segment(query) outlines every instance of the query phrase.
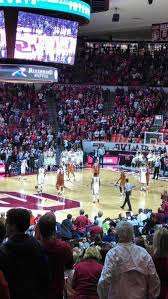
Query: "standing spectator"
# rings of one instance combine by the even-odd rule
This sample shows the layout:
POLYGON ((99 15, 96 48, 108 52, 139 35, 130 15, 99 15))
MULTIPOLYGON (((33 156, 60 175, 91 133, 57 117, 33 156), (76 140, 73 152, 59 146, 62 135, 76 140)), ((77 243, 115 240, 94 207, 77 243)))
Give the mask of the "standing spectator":
POLYGON ((158 230, 157 230, 154 236, 153 243, 154 257, 153 257, 157 272, 159 276, 161 283, 161 288, 160 297, 159 295, 158 299, 168 299, 168 231, 166 228, 162 228, 158 230))
POLYGON ((11 299, 46 299, 48 291, 48 273, 47 260, 42 249, 40 245, 34 238, 27 235, 24 232, 28 230, 30 223, 30 214, 28 210, 19 208, 17 209, 12 209, 7 212, 6 228, 6 232, 9 239, 0 248, 0 268, 3 272, 8 283, 10 292, 11 299))
POLYGON ((64 272, 66 265, 72 264, 71 263, 73 259, 72 251, 69 245, 64 242, 60 240, 57 240, 55 236, 56 218, 50 213, 43 215, 39 220, 38 225, 40 234, 41 242, 47 255, 49 264, 49 294, 47 298, 48 299, 63 299, 64 279, 64 272))
MULTIPOLYGON (((3 272, 0 269, 0 298, 3 299, 10 299, 9 291, 8 286, 8 284, 5 279, 3 272)), ((2 243, 5 237, 6 233, 5 225, 4 224, 0 222, 0 244, 2 243)))
POLYGON ((75 292, 75 294, 72 299, 97 299, 99 298, 97 292, 97 285, 103 266, 98 262, 102 259, 100 253, 96 247, 89 247, 85 252, 83 260, 80 262, 75 266, 75 270, 73 278, 72 287, 75 292))
POLYGON ((134 235, 133 230, 133 226, 129 223, 125 221, 122 221, 117 224, 116 231, 119 239, 119 243, 112 249, 107 253, 104 266, 98 285, 98 290, 99 298, 102 299, 108 298, 109 299, 133 299, 138 298, 140 299, 151 298, 153 299, 158 298, 160 291, 160 282, 153 262, 151 257, 144 248, 140 247, 136 245, 132 242, 134 235))

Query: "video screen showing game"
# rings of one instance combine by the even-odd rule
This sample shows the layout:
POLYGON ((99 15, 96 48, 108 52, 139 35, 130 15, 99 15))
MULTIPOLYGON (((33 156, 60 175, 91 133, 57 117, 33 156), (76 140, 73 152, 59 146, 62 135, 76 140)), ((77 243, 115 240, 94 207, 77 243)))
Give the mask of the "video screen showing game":
POLYGON ((52 62, 73 65, 75 60, 76 47, 78 30, 78 23, 73 21, 56 18, 35 14, 24 12, 19 12, 18 18, 15 49, 15 53, 14 57, 18 59, 24 59, 40 61, 45 62, 52 62))
POLYGON ((4 12, 2 11, 0 11, 0 58, 5 58, 7 57, 7 53, 6 38, 5 23, 4 16, 4 12))

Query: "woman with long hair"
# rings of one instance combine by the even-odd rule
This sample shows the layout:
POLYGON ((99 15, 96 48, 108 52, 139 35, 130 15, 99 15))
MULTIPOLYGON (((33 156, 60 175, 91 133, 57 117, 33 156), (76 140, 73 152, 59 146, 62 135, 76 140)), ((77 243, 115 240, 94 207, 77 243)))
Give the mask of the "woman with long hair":
POLYGON ((168 299, 168 229, 164 228, 158 229, 155 233, 153 241, 153 258, 157 272, 161 282, 161 290, 160 295, 158 299, 168 299))

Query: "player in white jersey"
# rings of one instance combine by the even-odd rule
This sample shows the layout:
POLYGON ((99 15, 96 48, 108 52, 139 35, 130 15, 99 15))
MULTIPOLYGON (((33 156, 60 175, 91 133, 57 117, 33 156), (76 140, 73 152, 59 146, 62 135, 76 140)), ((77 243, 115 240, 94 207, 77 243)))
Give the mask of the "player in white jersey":
POLYGON ((38 192, 42 192, 44 184, 45 177, 46 171, 45 173, 45 168, 44 167, 40 167, 38 170, 37 180, 37 184, 38 192))
POLYGON ((93 203, 97 202, 95 201, 99 202, 99 198, 100 186, 100 179, 97 173, 94 173, 91 184, 91 188, 93 197, 93 203))
POLYGON ((141 191, 146 191, 147 187, 147 178, 146 173, 147 175, 147 169, 145 165, 142 165, 140 168, 140 177, 141 191))
POLYGON ((63 150, 65 151, 62 151, 61 156, 61 163, 66 165, 68 163, 69 153, 67 150, 63 150))
POLYGON ((24 177, 26 173, 26 169, 28 168, 27 161, 26 159, 23 159, 21 163, 21 176, 24 180, 24 177))

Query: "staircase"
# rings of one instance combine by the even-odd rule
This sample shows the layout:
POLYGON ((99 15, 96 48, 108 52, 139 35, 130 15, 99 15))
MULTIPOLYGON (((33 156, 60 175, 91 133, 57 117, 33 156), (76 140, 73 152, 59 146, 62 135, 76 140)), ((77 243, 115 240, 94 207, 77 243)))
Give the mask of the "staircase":
POLYGON ((114 104, 115 94, 114 92, 110 92, 108 95, 108 96, 105 97, 104 110, 104 115, 107 116, 112 114, 113 104, 114 104))
POLYGON ((58 116, 57 111, 58 113, 57 106, 57 102, 55 96, 53 95, 48 94, 47 96, 47 100, 48 112, 49 122, 53 128, 53 132, 55 136, 55 138, 56 138, 58 131, 58 125, 57 114, 58 116))

